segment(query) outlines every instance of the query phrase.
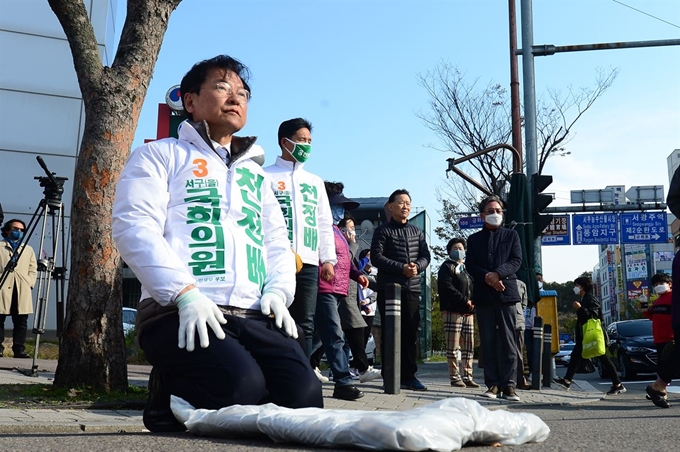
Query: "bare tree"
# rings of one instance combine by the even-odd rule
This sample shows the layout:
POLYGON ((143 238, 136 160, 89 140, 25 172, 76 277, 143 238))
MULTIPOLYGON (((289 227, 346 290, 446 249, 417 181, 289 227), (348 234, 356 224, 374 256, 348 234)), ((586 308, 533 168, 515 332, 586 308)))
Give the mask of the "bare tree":
MULTIPOLYGON (((436 150, 452 153, 459 158, 500 143, 507 143, 511 135, 510 112, 510 104, 507 90, 498 84, 491 83, 480 89, 478 85, 479 79, 467 84, 464 75, 457 68, 446 62, 441 62, 434 70, 418 77, 419 84, 427 91, 429 98, 430 112, 416 114, 440 139, 441 146, 430 145, 436 150)), ((508 168, 511 168, 511 156, 505 151, 495 151, 470 160, 467 166, 471 167, 477 180, 490 191, 500 195, 504 187, 510 181, 508 168)))
MULTIPOLYGON (((450 187, 438 187, 436 190, 436 198, 441 204, 441 209, 437 210, 440 220, 439 225, 434 228, 435 235, 446 244, 452 237, 461 237, 466 238, 470 235, 472 231, 460 228, 458 221, 466 211, 467 207, 461 208, 451 200, 456 198, 451 193, 450 187)), ((446 247, 439 245, 434 245, 432 248, 435 259, 440 262, 447 258, 446 247)))
MULTIPOLYGON (((429 95, 430 111, 416 114, 424 124, 438 136, 440 143, 430 147, 441 152, 451 153, 453 158, 460 158, 500 143, 509 143, 512 133, 510 94, 501 85, 491 82, 481 87, 478 78, 469 83, 459 69, 444 60, 433 70, 418 76, 418 82, 429 95)), ((609 73, 599 69, 594 88, 575 89, 570 86, 565 96, 556 90, 549 90, 548 100, 540 100, 537 107, 537 134, 539 153, 539 174, 543 169, 546 161, 553 156, 565 156, 571 153, 565 145, 570 141, 573 126, 605 91, 612 85, 618 73, 618 69, 612 69, 609 73)), ((508 151, 500 150, 471 159, 459 167, 489 191, 504 198, 510 183, 512 168, 512 157, 508 151)), ((454 177, 447 182, 449 198, 439 199, 447 202, 440 213, 442 222, 456 221, 456 215, 451 215, 451 206, 462 206, 463 210, 475 211, 481 192, 458 177, 454 177)), ((443 228, 442 233, 452 232, 443 228)), ((445 240, 452 236, 439 237, 445 240)))
POLYGON ((565 156, 572 153, 564 146, 571 140, 570 133, 574 125, 603 93, 612 85, 618 74, 618 68, 607 72, 599 68, 594 87, 586 87, 575 89, 570 85, 567 89, 567 94, 563 96, 559 90, 548 89, 550 103, 540 102, 538 107, 537 122, 537 132, 538 142, 541 146, 538 152, 538 174, 542 173, 546 161, 553 156, 565 156))
POLYGON ((102 65, 93 27, 82 0, 48 0, 68 39, 80 88, 84 102, 86 116, 84 132, 76 166, 71 213, 71 265, 64 331, 61 338, 59 359, 54 384, 58 386, 86 385, 105 390, 125 390, 128 385, 124 339, 122 329, 122 285, 120 256, 112 240, 110 222, 115 186, 130 150, 142 106, 157 59, 170 16, 182 0, 128 0, 126 19, 115 58, 110 68, 102 65))

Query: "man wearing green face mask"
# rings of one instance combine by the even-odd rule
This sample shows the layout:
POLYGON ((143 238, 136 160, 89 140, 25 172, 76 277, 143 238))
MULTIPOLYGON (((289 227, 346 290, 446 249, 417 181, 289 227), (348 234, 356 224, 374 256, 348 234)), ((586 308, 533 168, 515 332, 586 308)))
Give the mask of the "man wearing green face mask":
POLYGON ((333 229, 333 218, 324 182, 321 178, 305 170, 304 165, 311 153, 311 123, 303 118, 296 118, 282 122, 278 131, 278 137, 281 154, 273 165, 264 168, 281 208, 288 227, 288 236, 293 250, 302 260, 303 266, 296 276, 296 289, 293 303, 289 309, 293 318, 303 331, 307 356, 312 354, 312 338, 314 330, 314 318, 319 277, 318 268, 322 265, 321 278, 329 282, 334 276, 334 266, 337 262, 333 229))

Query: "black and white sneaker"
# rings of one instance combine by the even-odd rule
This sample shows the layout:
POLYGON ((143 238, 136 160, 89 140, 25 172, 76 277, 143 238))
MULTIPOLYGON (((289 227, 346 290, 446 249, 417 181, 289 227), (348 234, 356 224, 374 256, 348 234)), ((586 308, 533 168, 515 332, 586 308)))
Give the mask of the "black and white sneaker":
POLYGON ((564 378, 560 377, 553 379, 553 382, 559 385, 568 390, 570 389, 571 383, 572 382, 567 382, 564 378))
POLYGON ((488 390, 481 395, 484 397, 491 398, 493 399, 498 398, 499 393, 499 389, 497 386, 493 386, 489 388, 488 389, 488 390))
POLYGON ((617 386, 612 385, 609 391, 605 394, 609 395, 613 395, 625 393, 627 391, 623 384, 620 384, 617 386))
POLYGON ((506 400, 519 402, 520 400, 519 396, 517 395, 514 387, 508 386, 510 387, 505 388, 503 392, 502 393, 502 398, 506 399, 506 400))

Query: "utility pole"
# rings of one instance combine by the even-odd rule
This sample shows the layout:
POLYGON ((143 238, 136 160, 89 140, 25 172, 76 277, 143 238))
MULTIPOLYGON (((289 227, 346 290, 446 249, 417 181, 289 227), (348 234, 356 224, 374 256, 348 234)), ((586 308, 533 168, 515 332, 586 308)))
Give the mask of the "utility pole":
POLYGON ((522 129, 520 95, 518 69, 517 44, 516 1, 517 0, 509 0, 509 40, 510 44, 511 94, 512 139, 512 146, 522 154, 522 129))
MULTIPOLYGON (((522 52, 523 71, 525 142, 525 152, 526 172, 528 180, 530 193, 533 193, 532 176, 538 172, 538 158, 536 138, 536 111, 534 57, 533 52, 522 52)), ((533 23, 532 0, 521 0, 522 49, 533 49, 533 23)), ((533 270, 542 271, 541 236, 536 236, 534 246, 534 261, 536 268, 533 270)))
MULTIPOLYGON (((530 184, 532 184, 532 175, 538 173, 538 156, 536 138, 536 110, 534 56, 546 56, 562 52, 602 50, 664 46, 680 46, 680 39, 631 42, 605 43, 563 46, 545 45, 533 46, 533 21, 532 0, 521 0, 522 49, 518 49, 514 52, 522 55, 524 92, 525 151, 526 173, 530 184)), ((541 240, 540 236, 536 239, 535 248, 535 261, 538 268, 542 267, 541 248, 541 240)), ((511 6, 510 12, 511 16, 515 8, 511 6)), ((511 42, 512 40, 512 27, 511 29, 511 42)), ((514 0, 510 0, 511 5, 514 0)), ((513 140, 515 139, 513 130, 513 140)))

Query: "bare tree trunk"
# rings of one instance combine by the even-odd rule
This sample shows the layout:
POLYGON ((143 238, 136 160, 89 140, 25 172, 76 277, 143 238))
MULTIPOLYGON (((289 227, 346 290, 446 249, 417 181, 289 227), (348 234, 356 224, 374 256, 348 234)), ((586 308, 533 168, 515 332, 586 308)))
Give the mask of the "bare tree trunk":
POLYGON ((121 171, 134 136, 135 120, 128 114, 112 115, 110 107, 105 100, 99 100, 93 104, 101 104, 101 110, 110 113, 86 122, 85 132, 76 168, 71 214, 71 229, 72 239, 71 266, 65 327, 61 338, 59 360, 55 380, 56 386, 88 385, 109 390, 128 388, 125 343, 122 331, 122 278, 119 269, 120 257, 111 237, 111 214, 116 181, 121 171))
POLYGON ((86 385, 104 390, 124 390, 128 387, 125 347, 122 325, 122 287, 120 257, 111 237, 111 215, 116 183, 130 150, 139 116, 170 16, 181 0, 129 0, 126 20, 115 60, 111 68, 102 67, 93 30, 82 0, 47 0, 61 24, 70 44, 77 76, 85 104, 86 119, 84 133, 75 173, 71 215, 72 246, 65 325, 61 338, 59 360, 54 382, 56 386, 86 385))

